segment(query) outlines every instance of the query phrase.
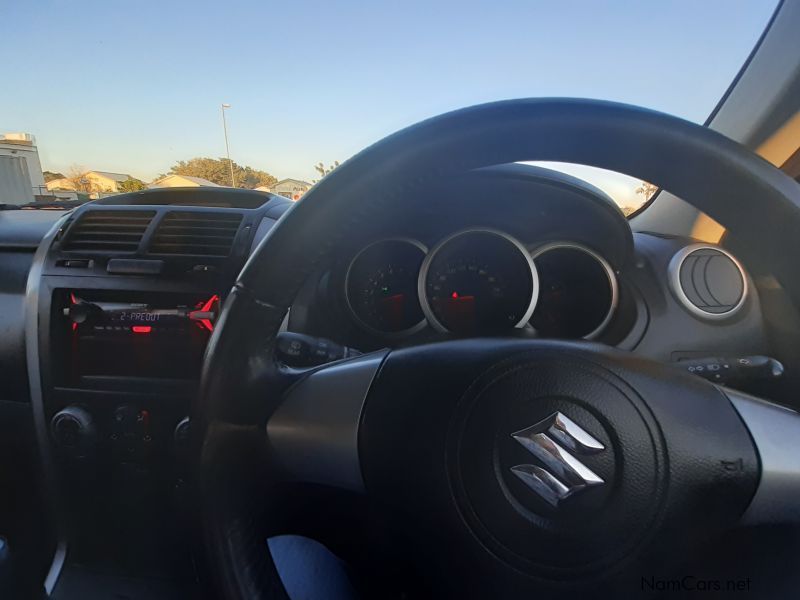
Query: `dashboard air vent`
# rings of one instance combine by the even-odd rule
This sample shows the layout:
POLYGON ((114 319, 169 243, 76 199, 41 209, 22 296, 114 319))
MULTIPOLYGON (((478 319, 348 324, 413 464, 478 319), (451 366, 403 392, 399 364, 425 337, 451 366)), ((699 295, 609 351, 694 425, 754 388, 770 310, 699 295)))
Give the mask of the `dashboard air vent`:
POLYGON ((81 215, 69 230, 62 250, 73 251, 93 251, 105 253, 122 253, 135 252, 148 226, 155 215, 155 211, 131 211, 89 210, 81 215))
POLYGON ((219 212, 203 212, 175 211, 167 214, 158 225, 149 249, 150 254, 172 254, 202 256, 215 256, 224 257, 229 255, 242 219, 242 214, 219 212))
POLYGON ((677 298, 692 314, 701 318, 715 320, 730 317, 742 308, 747 294, 747 281, 743 268, 733 256, 719 247, 701 244, 694 244, 679 251, 673 258, 669 267, 671 284, 677 298))

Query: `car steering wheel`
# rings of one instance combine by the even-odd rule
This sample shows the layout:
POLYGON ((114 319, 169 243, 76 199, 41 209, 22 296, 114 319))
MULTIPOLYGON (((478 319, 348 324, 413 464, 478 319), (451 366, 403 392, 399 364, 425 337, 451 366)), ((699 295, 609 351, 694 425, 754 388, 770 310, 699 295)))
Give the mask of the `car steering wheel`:
POLYGON ((607 593, 638 565, 678 554, 698 540, 741 523, 798 522, 800 515, 800 421, 795 413, 642 358, 597 344, 528 339, 456 339, 393 351, 385 350, 305 371, 289 368, 275 359, 276 336, 293 299, 312 271, 328 260, 346 237, 382 223, 408 190, 427 181, 486 166, 525 160, 573 162, 613 170, 659 184, 719 221, 746 247, 757 248, 795 301, 800 300, 800 282, 793 264, 800 252, 800 187, 766 161, 709 129, 667 115, 621 104, 575 99, 525 99, 486 104, 435 117, 390 136, 361 152, 325 177, 279 220, 248 261, 225 303, 207 351, 200 394, 192 416, 206 548, 222 596, 247 600, 287 597, 265 543, 266 536, 302 530, 338 505, 357 507, 367 526, 354 533, 377 577, 411 593, 470 597, 607 593))

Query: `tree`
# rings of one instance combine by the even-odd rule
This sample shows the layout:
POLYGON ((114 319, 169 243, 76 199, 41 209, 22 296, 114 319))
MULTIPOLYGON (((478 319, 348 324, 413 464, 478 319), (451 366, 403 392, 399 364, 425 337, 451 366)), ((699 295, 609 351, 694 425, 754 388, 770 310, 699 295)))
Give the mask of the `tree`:
POLYGON ((124 181, 117 184, 117 192, 132 192, 137 191, 144 190, 146 186, 141 180, 131 177, 124 181))
POLYGON ((60 179, 64 179, 66 177, 62 173, 58 172, 43 171, 44 181, 47 183, 54 180, 60 179))
POLYGON ((248 166, 240 167, 234 163, 234 168, 237 186, 241 188, 252 189, 259 187, 270 187, 278 182, 277 178, 266 172, 258 170, 248 166))
POLYGON ((338 160, 335 160, 333 164, 326 168, 321 160, 317 165, 314 165, 314 169, 319 173, 321 178, 332 172, 340 164, 338 160))
POLYGON ((636 188, 635 192, 644 196, 645 202, 650 200, 659 188, 655 185, 646 181, 642 181, 640 187, 636 188))
MULTIPOLYGON (((197 157, 184 161, 180 161, 175 164, 166 175, 182 175, 203 178, 219 185, 231 186, 231 175, 229 161, 225 158, 216 159, 205 157, 197 157)), ((274 185, 278 179, 266 172, 249 166, 242 166, 231 160, 237 188, 252 189, 256 187, 274 185)))
POLYGON ((70 169, 66 178, 68 181, 68 187, 77 192, 81 192, 89 194, 96 192, 100 192, 99 186, 92 182, 92 181, 88 176, 88 171, 85 167, 77 165, 73 165, 70 169))

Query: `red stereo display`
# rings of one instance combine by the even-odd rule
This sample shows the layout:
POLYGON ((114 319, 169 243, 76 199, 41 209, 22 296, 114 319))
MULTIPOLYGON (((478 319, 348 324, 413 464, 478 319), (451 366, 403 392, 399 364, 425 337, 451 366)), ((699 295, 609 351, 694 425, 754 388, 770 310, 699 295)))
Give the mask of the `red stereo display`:
POLYGON ((154 293, 97 290, 61 290, 54 303, 54 329, 59 330, 54 339, 56 360, 61 364, 62 384, 79 387, 102 387, 114 380, 134 378, 154 379, 195 380, 199 377, 203 354, 219 310, 220 300, 218 294, 154 293))

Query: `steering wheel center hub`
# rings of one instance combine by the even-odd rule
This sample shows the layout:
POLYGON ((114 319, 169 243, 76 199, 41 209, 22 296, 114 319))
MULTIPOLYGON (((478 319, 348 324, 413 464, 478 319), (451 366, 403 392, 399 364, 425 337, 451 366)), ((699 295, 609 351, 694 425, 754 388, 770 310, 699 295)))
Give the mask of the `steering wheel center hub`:
POLYGON ((660 439, 642 401, 624 381, 598 365, 582 360, 557 360, 543 356, 524 356, 500 362, 475 380, 458 405, 451 430, 449 475, 460 512, 472 531, 497 555, 525 570, 571 573, 605 568, 634 550, 656 517, 663 489, 664 469, 660 439))

